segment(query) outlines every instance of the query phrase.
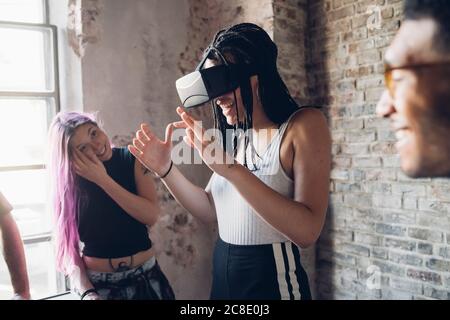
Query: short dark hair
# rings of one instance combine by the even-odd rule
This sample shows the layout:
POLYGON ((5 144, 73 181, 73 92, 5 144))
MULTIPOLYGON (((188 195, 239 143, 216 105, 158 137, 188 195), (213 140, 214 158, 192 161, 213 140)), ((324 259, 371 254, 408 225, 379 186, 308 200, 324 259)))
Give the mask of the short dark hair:
POLYGON ((435 36, 434 42, 436 46, 436 49, 446 53, 450 53, 450 1, 446 0, 405 0, 404 8, 405 20, 416 20, 426 18, 430 18, 436 22, 438 26, 438 30, 435 36))

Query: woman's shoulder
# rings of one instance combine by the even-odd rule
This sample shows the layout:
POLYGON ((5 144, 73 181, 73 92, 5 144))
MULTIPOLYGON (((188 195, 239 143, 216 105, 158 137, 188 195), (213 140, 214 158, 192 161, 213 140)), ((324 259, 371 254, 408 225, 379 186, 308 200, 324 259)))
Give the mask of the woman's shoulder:
POLYGON ((308 106, 306 107, 302 107, 300 108, 292 114, 290 122, 293 123, 316 121, 326 120, 325 116, 320 107, 316 107, 308 106))
POLYGON ((319 108, 315 107, 302 107, 294 113, 291 117, 289 122, 289 126, 294 128, 298 130, 307 127, 313 127, 317 125, 325 124, 327 127, 327 121, 325 116, 323 112, 319 108))
POLYGON ((294 140, 305 138, 315 137, 315 142, 319 138, 324 136, 328 136, 329 134, 328 122, 324 114, 319 108, 315 107, 304 107, 296 111, 292 116, 289 122, 287 130, 288 135, 292 136, 294 140))

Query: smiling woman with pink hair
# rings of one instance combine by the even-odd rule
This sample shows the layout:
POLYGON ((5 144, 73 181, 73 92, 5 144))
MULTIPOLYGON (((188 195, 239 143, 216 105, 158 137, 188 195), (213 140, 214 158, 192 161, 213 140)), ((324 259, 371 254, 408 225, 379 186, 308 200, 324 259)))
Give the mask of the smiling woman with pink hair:
POLYGON ((165 276, 160 269, 155 257, 147 227, 153 225, 157 220, 160 211, 152 178, 125 148, 114 148, 104 131, 100 128, 92 115, 74 112, 58 113, 51 125, 50 132, 50 159, 49 168, 52 179, 52 196, 56 227, 57 261, 58 269, 71 277, 76 292, 84 299, 174 299, 174 294, 165 276))

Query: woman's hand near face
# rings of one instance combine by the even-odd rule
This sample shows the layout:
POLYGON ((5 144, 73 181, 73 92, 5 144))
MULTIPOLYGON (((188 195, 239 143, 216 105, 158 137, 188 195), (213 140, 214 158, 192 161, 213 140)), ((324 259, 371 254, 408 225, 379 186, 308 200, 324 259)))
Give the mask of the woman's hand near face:
POLYGON ((171 163, 172 135, 174 126, 171 122, 166 128, 165 141, 160 140, 151 130, 147 124, 141 124, 141 129, 137 131, 136 136, 133 140, 133 145, 128 146, 129 151, 148 169, 151 170, 160 176, 164 175, 170 167, 171 163))
POLYGON ((177 107, 177 112, 182 120, 173 124, 176 128, 185 128, 186 132, 186 136, 183 138, 186 143, 197 150, 205 163, 213 171, 222 176, 226 176, 228 170, 235 162, 234 158, 232 157, 224 151, 217 137, 212 136, 210 137, 205 134, 205 131, 192 116, 188 115, 181 107, 177 107))
POLYGON ((73 154, 73 160, 72 160, 75 171, 78 175, 100 186, 105 179, 109 177, 105 168, 103 164, 92 151, 88 150, 85 154, 77 149, 74 149, 73 154))

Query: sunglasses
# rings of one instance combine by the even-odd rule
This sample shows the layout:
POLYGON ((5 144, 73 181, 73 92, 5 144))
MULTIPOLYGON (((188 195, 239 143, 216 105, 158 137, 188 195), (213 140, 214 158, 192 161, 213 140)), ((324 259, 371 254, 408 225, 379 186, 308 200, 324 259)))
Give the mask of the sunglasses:
POLYGON ((396 84, 394 80, 393 81, 392 72, 395 70, 415 70, 432 68, 440 66, 450 66, 450 61, 446 61, 442 62, 438 62, 419 64, 413 65, 409 65, 396 67, 392 67, 387 64, 385 64, 385 70, 384 75, 385 81, 385 85, 391 97, 394 97, 396 89, 396 84))

